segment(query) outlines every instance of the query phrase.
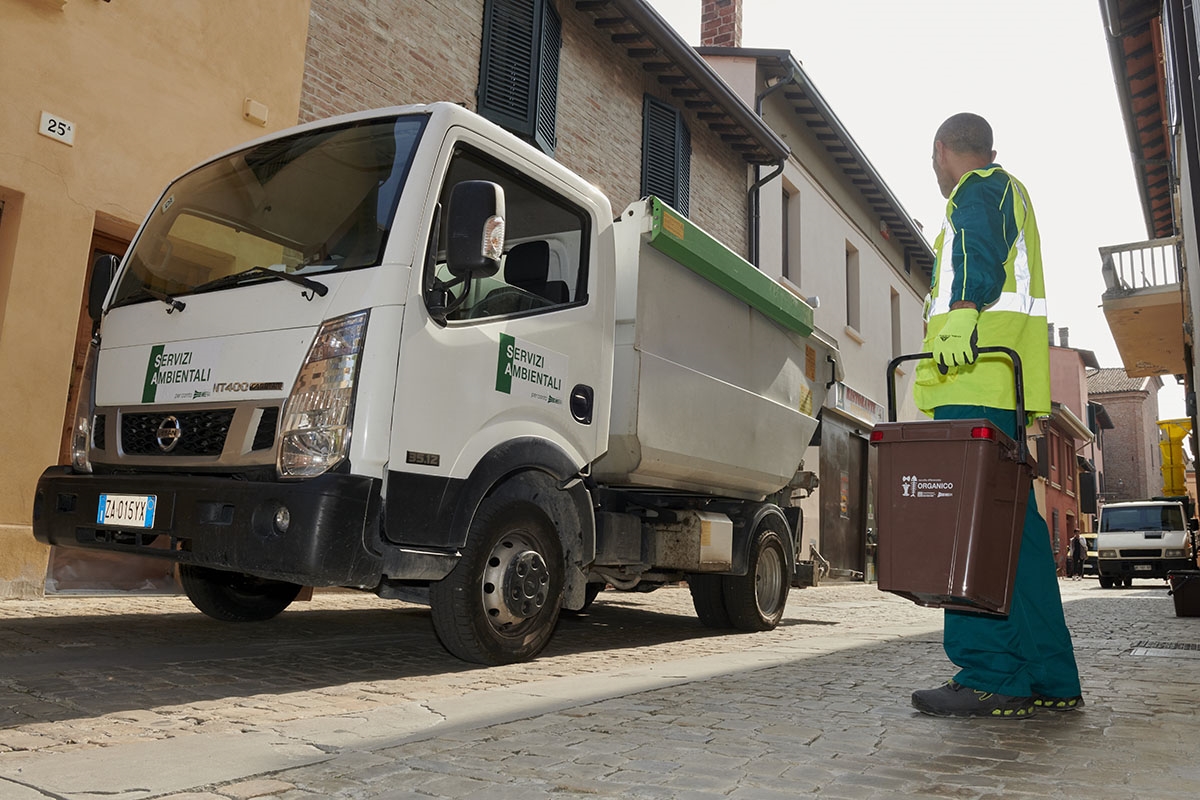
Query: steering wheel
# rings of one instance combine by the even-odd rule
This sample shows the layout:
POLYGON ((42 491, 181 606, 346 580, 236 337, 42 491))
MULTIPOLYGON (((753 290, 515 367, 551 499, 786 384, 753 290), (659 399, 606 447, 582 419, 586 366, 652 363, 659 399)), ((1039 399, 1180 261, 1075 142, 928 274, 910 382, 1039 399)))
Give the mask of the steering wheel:
POLYGON ((467 316, 468 319, 473 319, 518 311, 522 302, 533 297, 522 290, 509 286, 495 288, 479 303, 471 309, 467 316), (506 304, 511 305, 511 308, 506 308, 506 304))

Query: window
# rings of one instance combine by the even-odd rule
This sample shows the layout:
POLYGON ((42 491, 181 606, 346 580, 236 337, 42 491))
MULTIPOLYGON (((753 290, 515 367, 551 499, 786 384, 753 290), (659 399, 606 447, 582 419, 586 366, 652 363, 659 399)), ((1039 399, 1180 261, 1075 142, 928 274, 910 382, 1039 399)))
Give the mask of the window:
POLYGON ((1046 434, 1047 442, 1047 448, 1049 459, 1049 473, 1048 478, 1050 483, 1056 486, 1060 484, 1058 467, 1061 456, 1061 448, 1060 439, 1058 433, 1051 428, 1046 434))
POLYGON ((205 164, 172 183, 160 205, 143 229, 114 292, 114 305, 158 301, 154 293, 177 296, 273 279, 271 273, 312 277, 324 273, 373 266, 381 262, 395 211, 426 119, 419 115, 401 115, 309 130, 259 144, 205 164))
POLYGON ((846 315, 846 323, 848 327, 856 331, 860 331, 860 284, 859 251, 846 241, 845 250, 846 315))
POLYGON ((781 196, 782 240, 781 274, 797 287, 801 286, 801 273, 799 264, 800 248, 800 227, 799 223, 800 203, 799 193, 791 185, 785 185, 781 196))
POLYGON ((647 95, 644 100, 643 123, 642 196, 655 195, 685 216, 689 213, 691 148, 690 143, 690 134, 678 109, 647 95))
POLYGON ((430 260, 426 295, 431 307, 445 303, 447 322, 539 313, 585 302, 587 281, 586 256, 589 230, 585 213, 527 177, 473 149, 463 146, 453 155, 439 200, 442 210, 447 208, 452 187, 465 180, 483 180, 498 183, 505 193, 505 248, 500 270, 492 277, 473 280, 468 286, 455 285, 445 267, 446 235, 444 226, 438 232, 437 251, 430 260))
POLYGON ((478 109, 481 115, 531 142, 545 153, 553 153, 556 145, 556 115, 557 87, 561 41, 561 21, 551 0, 488 0, 485 7, 483 39, 478 97, 478 109))
POLYGON ((1073 495, 1075 491, 1075 475, 1077 462, 1074 457, 1073 446, 1073 439, 1065 437, 1063 439, 1063 455, 1061 460, 1063 484, 1064 490, 1073 495))

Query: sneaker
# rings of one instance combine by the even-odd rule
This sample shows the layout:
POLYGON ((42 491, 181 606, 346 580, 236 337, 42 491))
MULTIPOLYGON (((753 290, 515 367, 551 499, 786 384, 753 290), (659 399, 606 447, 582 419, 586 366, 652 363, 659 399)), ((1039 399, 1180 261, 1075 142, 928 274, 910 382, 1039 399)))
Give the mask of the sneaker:
POLYGON ((1031 717, 1035 712, 1035 703, 1032 697, 1015 697, 971 689, 951 680, 936 689, 915 691, 912 695, 912 705, 923 713, 934 716, 985 717, 1005 719, 1021 719, 1031 717))
POLYGON ((1081 695, 1065 698, 1059 698, 1040 695, 1035 695, 1033 699, 1033 703, 1036 708, 1054 711, 1070 711, 1084 706, 1084 701, 1081 695))

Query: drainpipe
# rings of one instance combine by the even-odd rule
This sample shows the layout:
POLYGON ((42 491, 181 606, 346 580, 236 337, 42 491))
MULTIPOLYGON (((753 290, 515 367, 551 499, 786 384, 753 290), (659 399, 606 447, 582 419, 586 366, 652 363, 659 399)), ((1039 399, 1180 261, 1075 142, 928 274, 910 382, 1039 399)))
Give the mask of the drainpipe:
MULTIPOLYGON (((760 232, 761 219, 760 206, 760 191, 761 187, 782 173, 787 160, 781 160, 775 170, 766 176, 761 176, 761 165, 755 165, 754 173, 756 179, 750 188, 748 194, 749 225, 748 244, 749 261, 754 267, 759 268, 760 232)), ((766 97, 794 82, 796 75, 795 65, 791 64, 787 76, 757 95, 755 102, 755 112, 761 120, 766 97)))

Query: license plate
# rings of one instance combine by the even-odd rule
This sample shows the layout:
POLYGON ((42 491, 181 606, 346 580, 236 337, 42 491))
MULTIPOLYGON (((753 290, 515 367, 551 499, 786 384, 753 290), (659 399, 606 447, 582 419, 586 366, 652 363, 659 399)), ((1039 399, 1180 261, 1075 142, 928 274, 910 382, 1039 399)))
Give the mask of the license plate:
POLYGON ((101 494, 98 501, 97 524, 104 525, 151 529, 153 525, 157 496, 135 495, 101 494))
POLYGON ((1142 564, 1138 564, 1134 566, 1135 571, 1149 571, 1153 569, 1153 565, 1142 564))

